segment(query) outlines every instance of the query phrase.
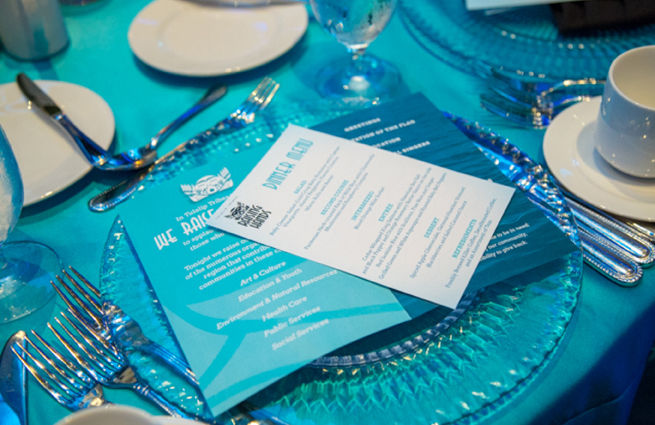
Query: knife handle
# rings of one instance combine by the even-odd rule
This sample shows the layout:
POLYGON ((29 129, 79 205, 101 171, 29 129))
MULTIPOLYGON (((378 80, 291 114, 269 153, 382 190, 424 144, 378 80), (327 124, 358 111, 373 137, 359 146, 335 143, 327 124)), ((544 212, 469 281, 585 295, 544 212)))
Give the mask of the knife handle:
POLYGON ((133 384, 134 390, 139 394, 150 401, 169 415, 176 418, 181 418, 191 420, 202 419, 193 417, 188 414, 181 409, 171 403, 154 390, 146 383, 137 377, 137 383, 133 384))
POLYGON ((643 275, 643 271, 641 267, 623 255, 618 251, 612 247, 610 243, 589 231, 586 227, 580 225, 579 234, 583 249, 583 253, 584 261, 589 265, 606 276, 615 283, 627 287, 632 287, 637 285, 643 275))
POLYGON ((655 231, 651 228, 646 227, 646 225, 633 221, 626 221, 626 225, 630 227, 630 228, 641 236, 645 237, 648 240, 655 243, 655 231))
POLYGON ((223 122, 219 122, 216 126, 199 134, 195 137, 182 143, 160 158, 148 167, 141 170, 136 174, 95 196, 88 201, 88 207, 91 211, 98 212, 103 212, 111 209, 128 199, 142 186, 138 185, 157 167, 165 166, 175 159, 175 155, 193 145, 206 143, 222 135, 236 130, 223 122))
POLYGON ((569 197, 567 197, 567 203, 578 222, 585 225, 593 232, 598 234, 606 239, 631 259, 645 268, 655 264, 655 247, 645 239, 639 236, 627 226, 613 218, 603 215, 593 210, 582 205, 569 197))
POLYGON ((66 131, 73 139, 88 161, 93 165, 97 167, 103 165, 111 158, 111 154, 94 142, 87 136, 76 126, 71 121, 63 112, 54 118, 66 131))

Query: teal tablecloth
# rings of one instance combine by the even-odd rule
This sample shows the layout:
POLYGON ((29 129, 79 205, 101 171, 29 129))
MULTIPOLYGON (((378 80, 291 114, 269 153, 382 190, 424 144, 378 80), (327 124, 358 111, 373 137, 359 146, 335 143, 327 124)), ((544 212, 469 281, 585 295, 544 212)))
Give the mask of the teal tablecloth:
MULTIPOLYGON (((552 423, 588 424, 619 424, 625 422, 650 348, 655 338, 655 270, 647 270, 640 286, 629 289, 618 287, 589 268, 585 268, 585 275, 574 326, 570 327, 557 358, 521 396, 486 422, 497 424, 552 423)), ((63 8, 71 42, 67 49, 48 61, 19 63, 0 50, 0 83, 11 82, 21 70, 33 78, 62 80, 86 86, 101 95, 111 106, 116 117, 117 135, 113 150, 118 151, 143 145, 154 134, 200 97, 218 79, 177 77, 154 70, 139 62, 130 51, 126 34, 132 19, 149 0, 100 0, 96 4, 80 8, 63 8)), ((403 75, 406 93, 421 91, 440 108, 481 123, 503 135, 535 159, 542 161, 541 148, 543 132, 518 129, 479 108, 478 94, 485 88, 482 82, 441 62, 422 49, 404 28, 400 14, 396 14, 388 27, 372 45, 370 51, 395 63, 403 75)), ((32 239, 45 243, 57 251, 65 264, 71 264, 97 283, 103 246, 114 217, 114 213, 92 214, 85 205, 88 199, 115 181, 115 177, 95 171, 60 194, 24 210, 17 228, 10 237, 14 240, 32 239)), ((231 86, 227 97, 183 127, 162 145, 164 150, 209 127, 241 101, 263 76, 269 75, 281 83, 281 90, 274 101, 277 105, 320 98, 314 89, 313 76, 319 66, 334 55, 344 54, 343 49, 311 20, 307 33, 296 47, 280 58, 258 69, 220 79, 231 86)), ((31 381, 29 403, 30 425, 51 424, 68 413, 31 381)), ((47 306, 31 316, 0 327, 0 343, 18 329, 41 329, 61 307, 60 301, 54 299, 47 306)), ((158 414, 154 408, 127 391, 107 390, 107 397, 115 402, 131 404, 158 414)))

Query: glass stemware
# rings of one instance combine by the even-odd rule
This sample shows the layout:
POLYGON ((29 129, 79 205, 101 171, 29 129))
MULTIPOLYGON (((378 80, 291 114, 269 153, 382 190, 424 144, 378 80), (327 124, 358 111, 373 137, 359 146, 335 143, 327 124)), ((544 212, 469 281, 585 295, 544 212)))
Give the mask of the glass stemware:
POLYGON ((329 97, 360 97, 368 99, 383 99, 392 95, 401 80, 399 70, 390 63, 365 53, 368 46, 380 33, 388 23, 396 6, 397 0, 311 0, 312 9, 315 17, 325 30, 348 49, 351 57, 346 60, 333 61, 319 73, 319 93, 329 97))
POLYGON ((23 185, 15 157, 2 129, 0 127, 0 324, 14 320, 29 314, 41 307, 54 295, 54 291, 49 283, 62 268, 60 260, 56 253, 48 247, 40 243, 23 241, 19 242, 3 243, 18 221, 23 202, 23 185))

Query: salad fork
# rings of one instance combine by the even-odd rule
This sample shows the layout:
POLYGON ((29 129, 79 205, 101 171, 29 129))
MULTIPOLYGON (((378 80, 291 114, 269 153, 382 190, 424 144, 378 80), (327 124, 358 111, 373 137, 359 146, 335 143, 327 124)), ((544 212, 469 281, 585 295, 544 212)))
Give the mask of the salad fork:
POLYGON ((189 419, 195 419, 170 404, 157 393, 146 383, 140 379, 129 364, 127 360, 116 346, 107 341, 84 322, 69 318, 65 313, 61 311, 61 316, 66 320, 68 327, 57 318, 55 320, 63 334, 48 322, 47 326, 83 370, 87 372, 95 382, 110 388, 124 388, 131 389, 151 401, 171 416, 189 419))
POLYGON ((264 109, 270 102, 279 88, 279 84, 270 78, 266 76, 244 102, 225 118, 214 126, 191 139, 181 144, 160 158, 148 167, 144 168, 133 176, 92 198, 88 204, 90 210, 100 212, 110 209, 128 199, 137 189, 139 185, 155 168, 173 159, 175 154, 190 146, 207 143, 222 134, 226 134, 243 128, 254 121, 257 113, 264 109))
POLYGON ((96 407, 111 404, 104 398, 102 388, 98 383, 44 340, 33 330, 32 335, 43 345, 47 353, 36 344, 26 337, 25 341, 29 344, 45 363, 45 364, 20 345, 14 345, 11 350, 41 386, 45 390, 60 404, 72 410, 78 410, 90 407, 96 407))
POLYGON ((197 385, 196 377, 187 363, 160 345, 147 338, 143 333, 138 323, 125 313, 117 306, 106 301, 101 307, 101 293, 73 267, 68 267, 77 279, 63 269, 62 273, 70 284, 57 275, 58 285, 52 282, 52 286, 67 306, 70 313, 79 321, 90 328, 108 342, 121 347, 125 350, 138 349, 158 357, 192 383, 197 385), (107 321, 115 324, 113 332, 109 328, 107 321), (60 286, 65 290, 68 296, 58 287, 60 286))
MULTIPOLYGON (((67 306, 68 310, 83 327, 88 330, 94 339, 103 339, 111 345, 110 350, 117 350, 119 354, 133 348, 142 350, 160 358, 195 385, 199 385, 195 376, 186 362, 153 341, 149 340, 143 333, 138 323, 125 313, 117 306, 106 301, 100 308, 101 295, 97 288, 70 265, 69 268, 76 278, 64 270, 63 274, 71 284, 69 284, 58 275, 57 279, 60 285, 50 282, 67 306), (116 324, 112 334, 107 325, 108 320, 116 324), (62 286, 69 295, 64 294, 58 286, 62 286)), ((237 415, 239 419, 234 423, 253 425, 288 425, 272 415, 265 418, 256 419, 245 409, 237 415)), ((243 401, 241 408, 245 405, 249 404, 243 401)), ((101 345, 106 346, 102 341, 98 341, 101 345)), ((258 409, 251 406, 253 411, 258 409)))

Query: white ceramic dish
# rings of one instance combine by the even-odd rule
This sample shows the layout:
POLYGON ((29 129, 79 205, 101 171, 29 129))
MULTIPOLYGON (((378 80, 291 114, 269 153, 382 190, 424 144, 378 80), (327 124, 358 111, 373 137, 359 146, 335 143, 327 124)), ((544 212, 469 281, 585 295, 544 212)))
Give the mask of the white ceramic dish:
POLYGON ((123 405, 115 405, 111 404, 96 408, 83 409, 73 413, 58 421, 55 425, 204 425, 204 423, 187 419, 163 416, 153 416, 142 410, 123 405))
MULTIPOLYGON (((88 173, 92 167, 84 157, 70 136, 46 115, 36 108, 32 109, 18 87, 15 83, 0 84, 0 125, 4 130, 15 154, 23 180, 24 190, 24 206, 30 205, 49 197, 65 189, 88 173)), ((114 117, 110 107, 98 94, 82 86, 64 82, 38 80, 37 83, 62 109, 78 127, 101 147, 108 148, 113 140, 115 125, 114 117)))
POLYGON ((206 2, 196 2, 188 0, 155 0, 137 14, 129 27, 128 38, 131 49, 138 58, 154 68, 170 73, 191 76, 217 76, 240 72, 265 64, 284 54, 298 42, 307 29, 308 17, 306 8, 303 4, 249 8, 233 8, 220 6, 206 2))
POLYGON ((589 101, 575 105, 562 112, 550 123, 545 135, 543 149, 545 159, 553 175, 572 193, 593 205, 608 212, 634 219, 651 222, 655 222, 655 179, 645 179, 633 177, 616 170, 605 161, 596 150, 594 136, 601 97, 597 97, 589 101))

